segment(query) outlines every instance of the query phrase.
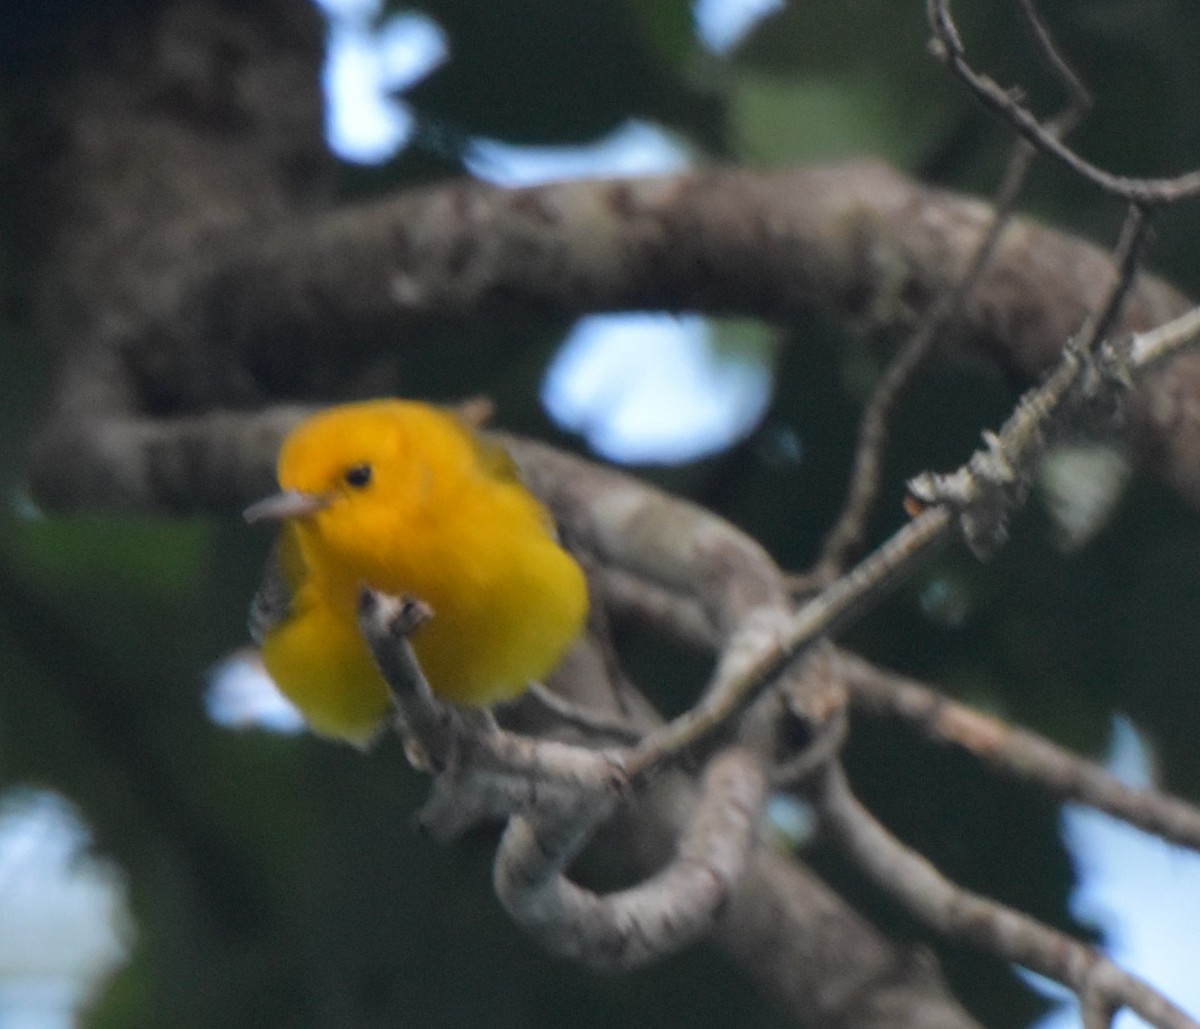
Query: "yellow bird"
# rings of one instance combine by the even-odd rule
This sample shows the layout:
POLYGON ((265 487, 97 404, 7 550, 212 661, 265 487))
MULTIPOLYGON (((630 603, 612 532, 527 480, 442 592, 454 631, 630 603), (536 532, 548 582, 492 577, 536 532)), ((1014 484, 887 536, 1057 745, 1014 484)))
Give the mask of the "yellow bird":
POLYGON ((374 736, 390 707, 387 688, 356 625, 356 610, 361 587, 418 597, 432 607, 433 618, 413 636, 413 648, 432 689, 442 699, 476 707, 515 697, 552 670, 581 631, 588 605, 584 572, 558 542, 550 515, 521 483, 511 458, 500 445, 483 439, 454 414, 416 401, 374 400, 331 408, 300 424, 286 439, 277 464, 281 492, 247 508, 247 521, 278 520, 284 523, 277 549, 251 611, 251 627, 269 674, 318 732, 364 745, 374 736))

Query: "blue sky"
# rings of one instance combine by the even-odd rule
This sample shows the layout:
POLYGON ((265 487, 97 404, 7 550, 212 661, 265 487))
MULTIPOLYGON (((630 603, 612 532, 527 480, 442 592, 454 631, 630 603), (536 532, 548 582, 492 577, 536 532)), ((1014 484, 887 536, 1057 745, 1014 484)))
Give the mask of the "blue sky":
MULTIPOLYGON (((1080 882, 1070 902, 1075 916, 1102 929, 1107 953, 1126 970, 1142 976, 1194 1016, 1200 1012, 1200 854, 1167 843, 1088 808, 1068 804, 1063 813, 1063 834, 1077 867, 1080 882)), ((1154 785, 1152 752, 1128 719, 1116 718, 1106 767, 1129 785, 1146 787, 1154 785)), ((1079 1025, 1078 1011, 1071 1003, 1039 1022, 1036 1029, 1068 1029, 1079 1025)), ((1117 1029, 1129 1029, 1146 1023, 1129 1012, 1122 1012, 1114 1023, 1117 1029)))

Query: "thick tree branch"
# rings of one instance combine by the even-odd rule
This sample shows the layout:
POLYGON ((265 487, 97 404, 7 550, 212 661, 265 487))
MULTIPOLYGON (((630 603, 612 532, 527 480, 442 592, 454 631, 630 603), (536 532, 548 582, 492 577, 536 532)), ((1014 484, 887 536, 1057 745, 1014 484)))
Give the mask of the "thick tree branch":
POLYGON ((528 485, 548 504, 570 534, 570 543, 593 556, 601 567, 629 575, 700 606, 709 632, 724 642, 749 612, 762 607, 783 607, 788 597, 777 566, 761 545, 711 512, 619 472, 565 454, 542 443, 499 435, 516 460, 528 485))
MULTIPOLYGON (((912 325, 955 282, 993 223, 989 206, 919 186, 879 162, 765 174, 730 170, 652 179, 569 183, 517 190, 460 182, 303 220, 291 219, 226 249, 214 270, 209 260, 177 283, 176 300, 110 322, 97 314, 92 336, 67 364, 54 413, 40 440, 30 473, 39 496, 56 505, 190 510, 237 505, 213 455, 189 444, 186 468, 171 460, 177 448, 157 443, 154 426, 171 435, 171 420, 277 398, 283 385, 301 394, 389 348, 407 353, 447 328, 497 312, 566 318, 592 311, 645 307, 747 313, 778 320, 818 308, 849 325, 878 330, 912 325), (123 446, 102 446, 116 433, 123 446)), ((1111 260, 1096 248, 1019 218, 1010 226, 958 315, 944 326, 947 337, 970 342, 1022 376, 1038 376, 1103 300, 1113 276, 1111 260)), ((1186 400, 1200 389, 1200 357, 1176 359, 1141 390, 1131 414, 1143 454, 1188 494, 1200 497, 1200 410, 1186 400)), ((1152 327, 1187 307, 1183 298, 1163 283, 1141 275, 1130 294, 1119 330, 1152 327)))

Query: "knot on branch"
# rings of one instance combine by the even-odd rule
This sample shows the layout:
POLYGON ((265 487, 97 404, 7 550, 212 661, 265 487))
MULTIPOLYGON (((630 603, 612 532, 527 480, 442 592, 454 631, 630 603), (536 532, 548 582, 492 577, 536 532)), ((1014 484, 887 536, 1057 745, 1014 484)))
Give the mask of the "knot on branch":
POLYGON ((1090 350, 1074 339, 1064 346, 1060 362, 1042 384, 1025 393, 999 433, 984 431, 984 444, 961 468, 947 475, 924 472, 908 481, 909 494, 923 507, 944 506, 956 513, 963 537, 974 554, 981 559, 989 558, 1007 539, 1010 519, 1024 504, 1031 488, 1034 470, 1050 439, 1069 428, 1077 432, 1081 424, 1106 424, 1111 431, 1119 418, 1125 396, 1145 362, 1139 362, 1136 341, 1145 337, 1134 337, 1132 342, 1119 346, 1107 343, 1090 350))
POLYGON ((672 860, 656 875, 628 889, 600 896, 571 882, 565 871, 590 834, 586 820, 533 813, 511 819, 497 854, 493 878, 498 897, 515 920, 552 951, 601 970, 631 970, 679 950, 710 929, 736 887, 755 842, 766 791, 766 779, 748 751, 732 748, 712 759, 705 773, 696 810, 672 860))
POLYGON ((631 790, 624 754, 524 736, 503 730, 489 713, 461 709, 440 702, 429 688, 406 637, 432 615, 427 605, 417 599, 388 597, 364 588, 359 605, 359 625, 392 692, 398 710, 398 727, 414 765, 435 774, 434 790, 420 818, 437 838, 448 839, 481 820, 501 819, 507 823, 496 858, 494 879, 498 897, 515 919, 550 949, 597 968, 625 969, 642 965, 681 948, 709 929, 736 884, 753 845, 766 791, 766 777, 748 751, 736 748, 723 751, 706 768, 694 814, 680 840, 675 857, 659 873, 626 890, 600 896, 575 884, 567 876, 568 866, 631 790))
POLYGON ((983 432, 985 447, 976 452, 967 464, 949 475, 923 473, 908 481, 909 494, 926 506, 946 505, 957 513, 962 534, 972 552, 981 560, 987 559, 1007 542, 1010 514, 1023 505, 1030 487, 1028 479, 1014 468, 1004 445, 995 433, 983 432))

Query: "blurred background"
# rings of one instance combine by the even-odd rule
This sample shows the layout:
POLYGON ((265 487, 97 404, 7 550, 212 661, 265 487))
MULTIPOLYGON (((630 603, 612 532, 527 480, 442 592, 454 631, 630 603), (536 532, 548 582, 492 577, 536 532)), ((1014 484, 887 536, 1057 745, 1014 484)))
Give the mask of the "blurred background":
MULTIPOLYGON (((23 489, 24 450, 49 397, 51 362, 26 325, 19 283, 20 239, 0 240, 0 440, 0 1027, 63 1026, 777 1026, 785 1023, 720 956, 699 948, 632 977, 600 977, 546 957, 505 919, 490 891, 490 838, 442 850, 408 824, 426 786, 389 741, 369 757, 309 736, 256 673, 243 617, 270 540, 234 521, 43 517, 23 489)), ((347 201, 463 173, 510 186, 572 176, 655 173, 724 161, 764 167, 876 154, 927 181, 986 196, 1000 178, 1011 140, 930 57, 919 0, 488 0, 434 0, 417 8, 366 0, 326 0, 328 132, 347 201)), ((950 552, 846 640, 868 656, 1107 763, 1125 778, 1199 800, 1200 522, 1195 511, 1100 447, 1057 451, 1011 545, 987 566, 950 552)), ((716 510, 761 540, 785 568, 807 565, 841 503, 858 414, 895 340, 849 336, 817 318, 787 326, 644 312, 495 328, 498 345, 464 355, 426 352, 405 372, 412 394, 445 401, 487 392, 502 424, 614 462, 716 510)), ((1198 858, 1111 822, 991 779, 962 755, 926 748, 897 726, 861 719, 851 738, 849 768, 865 802, 956 880, 1091 939, 1195 1012, 1200 1006, 1194 963, 1200 914, 1198 858)), ((1039 6, 1099 103, 1072 142, 1092 160, 1118 173, 1164 176, 1199 166, 1200 8, 1189 0, 1056 0, 1039 6)), ((876 539, 901 521, 902 481, 919 470, 955 467, 1012 406, 1017 385, 974 361, 930 369, 902 408, 876 539)), ((959 997, 989 1026, 1075 1025, 1051 989, 976 953, 938 945, 959 997)), ((1009 3, 963 5, 966 46, 1002 84, 1020 83, 1039 112, 1063 102, 1009 3)), ((1037 167, 1023 205, 1040 219, 1110 245, 1124 212, 1055 167, 1037 167)), ((1194 204, 1161 216, 1149 265, 1196 296, 1200 215, 1194 204)), ((781 815, 779 836, 891 930, 921 935, 826 849, 781 815)), ((706 669, 629 638, 640 681, 668 711, 685 707, 706 669)), ((52 48, 60 20, 15 4, 0 14, 4 52, 52 48)))

